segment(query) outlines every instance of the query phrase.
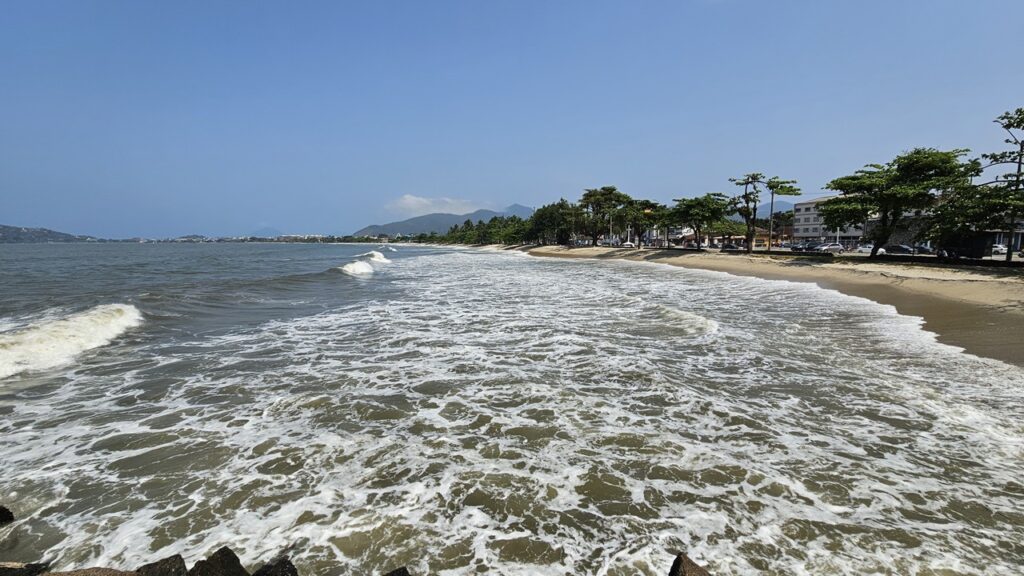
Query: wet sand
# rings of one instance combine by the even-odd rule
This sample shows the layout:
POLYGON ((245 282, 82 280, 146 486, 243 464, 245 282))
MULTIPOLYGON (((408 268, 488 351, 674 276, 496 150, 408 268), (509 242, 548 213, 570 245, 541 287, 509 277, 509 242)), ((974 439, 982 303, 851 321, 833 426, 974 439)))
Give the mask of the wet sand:
POLYGON ((833 262, 773 255, 733 255, 717 253, 688 253, 666 250, 638 250, 614 248, 572 248, 545 246, 528 249, 533 256, 572 258, 621 259, 653 262, 775 280, 813 282, 824 288, 894 306, 900 314, 924 318, 926 329, 937 334, 940 342, 959 347, 972 354, 1024 366, 1024 342, 1020 333, 1024 327, 1024 274, 1019 270, 1010 271, 871 262, 866 259, 842 258, 833 262))

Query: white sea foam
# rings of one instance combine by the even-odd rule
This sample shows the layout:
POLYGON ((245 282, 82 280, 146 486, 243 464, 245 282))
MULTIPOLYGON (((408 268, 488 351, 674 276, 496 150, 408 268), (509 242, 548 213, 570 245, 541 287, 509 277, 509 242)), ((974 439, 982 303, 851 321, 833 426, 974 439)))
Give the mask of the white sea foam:
POLYGON ((360 277, 366 277, 374 275, 374 269, 371 265, 364 261, 353 261, 339 268, 342 272, 351 276, 360 277))
POLYGON ((683 549, 719 574, 780 573, 791 574, 924 573, 955 569, 962 573, 1015 574, 1022 558, 1014 546, 1024 535, 1018 511, 1024 381, 1021 369, 964 355, 920 334, 920 323, 883 306, 805 285, 765 282, 662 267, 532 260, 462 250, 395 260, 385 292, 319 312, 155 346, 146 353, 155 360, 103 375, 71 374, 67 385, 11 405, 12 418, 0 420, 0 459, 9 467, 5 482, 32 503, 24 513, 63 539, 46 552, 60 569, 99 565, 129 568, 176 552, 195 559, 227 543, 251 566, 296 542, 294 560, 302 573, 365 574, 406 563, 415 573, 466 574, 482 567, 501 574, 655 574, 667 572, 672 549, 683 549), (125 503, 93 503, 98 487, 125 503))
POLYGON ((49 369, 69 363, 77 356, 85 351, 106 345, 126 331, 141 324, 143 319, 141 313, 132 305, 118 304, 100 305, 83 312, 56 319, 45 319, 14 331, 0 333, 0 378, 4 378, 23 372, 49 369))
POLYGON ((360 258, 365 258, 372 262, 384 264, 392 262, 387 258, 380 252, 376 251, 371 251, 366 253, 360 254, 355 257, 360 258))

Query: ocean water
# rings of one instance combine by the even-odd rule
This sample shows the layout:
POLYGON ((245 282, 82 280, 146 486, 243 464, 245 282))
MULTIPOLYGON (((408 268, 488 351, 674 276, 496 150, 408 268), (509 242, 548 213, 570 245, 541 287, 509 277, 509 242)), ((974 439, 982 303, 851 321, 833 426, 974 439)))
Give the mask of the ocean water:
POLYGON ((675 551, 685 551, 717 574, 1019 574, 1024 572, 1024 370, 938 344, 917 319, 900 316, 890 307, 802 284, 759 280, 643 263, 541 259, 506 251, 331 245, 0 245, 0 499, 23 519, 0 529, 0 560, 52 560, 59 569, 101 565, 127 569, 176 552, 191 561, 227 544, 251 567, 289 547, 302 575, 373 574, 407 564, 416 574, 666 574, 675 551))

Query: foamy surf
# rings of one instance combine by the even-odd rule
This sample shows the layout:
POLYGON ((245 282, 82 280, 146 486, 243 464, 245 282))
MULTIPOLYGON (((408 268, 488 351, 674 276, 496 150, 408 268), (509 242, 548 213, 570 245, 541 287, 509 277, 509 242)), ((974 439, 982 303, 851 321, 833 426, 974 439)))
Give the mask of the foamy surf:
POLYGON ((365 277, 372 276, 374 272, 373 266, 364 261, 356 261, 343 265, 340 269, 342 272, 351 276, 360 277, 365 277))
POLYGON ((95 307, 86 311, 55 320, 45 320, 15 331, 0 333, 0 379, 24 372, 50 369, 69 363, 77 356, 85 351, 106 345, 129 329, 142 324, 142 315, 134 306, 123 304, 109 304, 95 307))
POLYGON ((376 251, 370 251, 365 253, 357 255, 356 258, 365 258, 371 262, 382 263, 390 263, 391 261, 387 258, 380 252, 376 251))
MULTIPOLYGON (((684 549, 716 574, 792 574, 923 573, 1018 574, 1024 526, 1019 514, 1024 371, 955 352, 924 333, 918 320, 898 315, 894 309, 804 284, 766 281, 644 263, 537 259, 514 252, 404 248, 391 265, 355 257, 371 245, 327 252, 302 246, 274 246, 306 262, 287 271, 332 270, 255 284, 221 281, 226 271, 260 270, 255 278, 281 274, 258 245, 201 246, 230 258, 192 263, 195 246, 164 245, 160 253, 114 244, 87 248, 190 263, 192 274, 146 303, 147 336, 126 362, 104 362, 102 369, 47 372, 22 393, 1 398, 0 451, 5 487, 34 528, 12 544, 9 557, 50 558, 58 570, 104 565, 127 570, 168 554, 205 557, 212 542, 229 543, 245 564, 254 564, 299 541, 292 557, 301 574, 368 574, 395 561, 423 574, 466 574, 485 569, 500 574, 665 574, 667 549, 684 549), (377 271, 372 280, 337 283, 341 266, 356 260, 377 271)), ((117 269, 95 268, 96 286, 76 277, 87 299, 109 284, 117 269)), ((26 260, 43 274, 55 274, 49 261, 26 260)))

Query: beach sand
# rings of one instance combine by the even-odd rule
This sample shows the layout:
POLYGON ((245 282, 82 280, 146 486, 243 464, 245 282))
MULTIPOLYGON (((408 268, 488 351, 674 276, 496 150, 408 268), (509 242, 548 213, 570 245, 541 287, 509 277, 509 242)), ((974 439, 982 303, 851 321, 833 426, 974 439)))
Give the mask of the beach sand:
POLYGON ((528 251, 533 256, 570 258, 623 259, 653 262, 762 278, 815 283, 822 287, 894 306, 900 314, 924 318, 926 330, 936 333, 940 342, 959 347, 972 354, 1024 366, 1024 341, 1021 336, 1024 329, 1024 270, 976 269, 875 262, 859 258, 845 258, 832 261, 771 255, 735 255, 712 252, 700 253, 653 249, 643 250, 598 247, 572 248, 557 246, 531 247, 528 251))

